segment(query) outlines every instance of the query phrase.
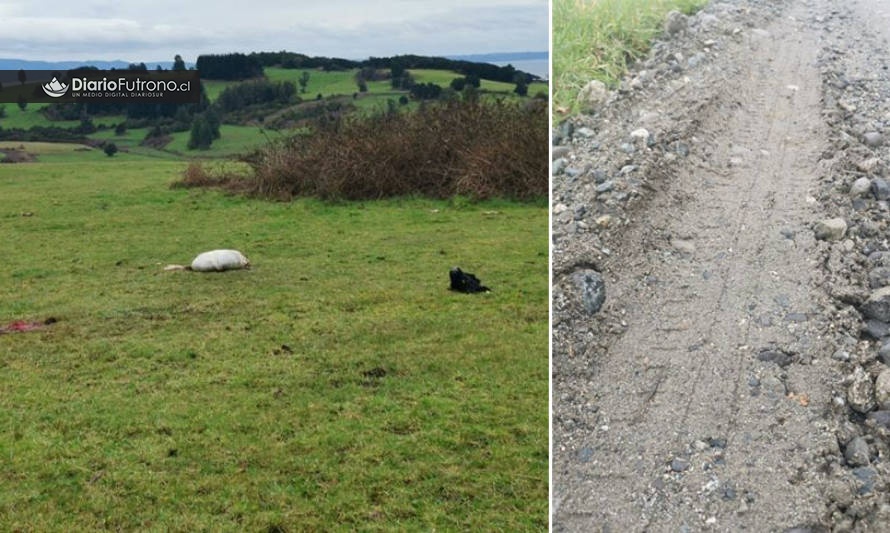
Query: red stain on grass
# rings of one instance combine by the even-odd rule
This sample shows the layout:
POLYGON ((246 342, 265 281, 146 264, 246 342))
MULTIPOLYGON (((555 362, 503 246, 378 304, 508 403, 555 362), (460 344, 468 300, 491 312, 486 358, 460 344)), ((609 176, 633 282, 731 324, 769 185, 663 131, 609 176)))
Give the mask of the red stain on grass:
POLYGON ((51 317, 43 321, 28 321, 20 320, 14 321, 4 326, 0 326, 0 334, 16 332, 26 332, 41 329, 58 321, 56 318, 51 317))

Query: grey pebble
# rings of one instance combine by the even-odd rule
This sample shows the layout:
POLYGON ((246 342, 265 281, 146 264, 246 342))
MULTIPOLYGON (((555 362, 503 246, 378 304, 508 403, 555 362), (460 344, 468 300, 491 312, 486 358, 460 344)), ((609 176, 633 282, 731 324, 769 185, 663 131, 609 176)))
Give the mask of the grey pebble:
POLYGON ((608 192, 612 190, 614 186, 614 181, 608 180, 598 185, 595 189, 597 193, 604 193, 608 192))
POLYGON ((872 147, 879 147, 882 143, 883 139, 881 134, 878 132, 871 131, 867 132, 863 135, 863 140, 867 146, 872 147))
POLYGON ((800 323, 808 321, 808 315, 805 313, 796 312, 787 314, 784 318, 785 322, 800 323))
POLYGON ((890 324, 879 320, 871 319, 867 319, 863 327, 863 332, 875 339, 881 339, 890 335, 890 324))
POLYGON ((684 472, 690 468, 690 463, 687 459, 681 458, 674 458, 671 463, 671 469, 675 472, 684 472))
POLYGON ((562 145, 563 146, 554 146, 551 151, 551 158, 555 161, 556 159, 563 158, 569 155, 571 151, 571 147, 562 145))
POLYGON ((870 467, 859 467, 852 470, 853 474, 861 483, 858 492, 861 495, 869 494, 874 490, 874 486, 877 475, 876 470, 870 467))
POLYGON ((890 287, 883 287, 873 291, 865 303, 861 306, 860 311, 866 318, 870 318, 885 322, 890 322, 890 287))
POLYGON ((890 430, 890 410, 877 410, 879 411, 874 411, 867 414, 867 419, 874 421, 876 425, 884 428, 885 429, 890 430))
POLYGON ((848 465, 855 466, 867 466, 870 462, 870 452, 869 447, 865 439, 861 436, 855 438, 848 443, 844 451, 844 457, 848 465))
POLYGON ((776 349, 767 349, 760 352, 757 357, 761 361, 774 363, 783 368, 791 364, 793 360, 791 355, 780 350, 776 349))
POLYGON ((598 312, 601 308, 606 298, 605 285, 604 281, 600 273, 589 269, 584 269, 574 272, 570 277, 574 288, 580 295, 581 302, 584 309, 588 314, 592 315, 598 312))
POLYGON ((608 176, 606 172, 600 169, 593 170, 593 175, 595 183, 600 184, 604 183, 607 180, 608 176))
POLYGON ((568 167, 564 169, 564 174, 572 178, 573 178, 577 177, 583 173, 583 170, 575 167, 568 167))
POLYGON ((861 177, 856 180, 852 185, 849 192, 850 196, 859 197, 866 195, 871 190, 872 184, 870 179, 865 177, 861 177))
POLYGON ((871 182, 871 189, 874 196, 877 200, 881 201, 885 201, 890 199, 890 184, 885 180, 881 178, 874 178, 871 182))
POLYGON ((582 127, 574 131, 576 137, 591 138, 595 136, 595 131, 588 127, 582 127))
POLYGON ((890 367, 890 341, 886 341, 881 347, 878 352, 878 357, 881 362, 886 365, 890 367))
POLYGON ((869 288, 876 289, 890 285, 890 268, 886 267, 876 267, 869 271, 868 276, 868 284, 869 288))

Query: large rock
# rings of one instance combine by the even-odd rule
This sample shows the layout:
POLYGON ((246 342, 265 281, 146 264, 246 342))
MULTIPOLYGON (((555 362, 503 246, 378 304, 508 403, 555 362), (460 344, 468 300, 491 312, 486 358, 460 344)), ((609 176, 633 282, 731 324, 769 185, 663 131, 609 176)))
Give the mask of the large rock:
POLYGON ((884 410, 890 410, 890 369, 884 369, 878 376, 875 381, 874 389, 875 399, 879 409, 884 410))
POLYGON ((845 236, 847 228, 847 223, 842 218, 835 218, 818 221, 813 228, 817 239, 829 241, 834 241, 842 239, 845 236))
POLYGON ((862 305, 860 310, 865 317, 885 322, 890 322, 890 286, 875 289, 866 301, 862 305))
POLYGON ((852 376, 850 384, 847 391, 847 399, 848 403, 853 410, 864 414, 869 412, 875 407, 874 398, 874 387, 870 376, 861 367, 857 366, 852 376))

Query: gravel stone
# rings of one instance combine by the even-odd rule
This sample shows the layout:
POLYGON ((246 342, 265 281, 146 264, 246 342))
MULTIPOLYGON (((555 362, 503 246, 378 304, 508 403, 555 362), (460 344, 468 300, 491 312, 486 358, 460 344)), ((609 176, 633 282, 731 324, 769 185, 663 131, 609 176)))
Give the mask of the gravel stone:
POLYGON ((552 149, 552 160, 554 161, 561 158, 564 158, 570 154, 571 150, 570 146, 566 146, 554 146, 552 149))
POLYGON ((881 201, 885 201, 890 199, 890 184, 887 183, 887 181, 881 178, 876 178, 872 180, 871 189, 874 196, 876 200, 881 201))
POLYGON ((864 134, 863 136, 863 140, 867 146, 872 147, 880 147, 883 141, 882 135, 878 132, 871 131, 864 134))
POLYGON ((614 186, 614 181, 608 180, 598 185, 595 189, 597 193, 604 193, 608 192, 612 190, 614 186))
POLYGON ((863 495, 871 493, 874 489, 875 481, 878 476, 877 472, 873 467, 862 467, 856 468, 852 471, 855 478, 861 482, 858 490, 858 494, 863 495))
POLYGON ((847 391, 847 401, 851 408, 860 413, 867 413, 873 409, 875 405, 874 400, 874 388, 870 375, 859 366, 857 366, 852 376, 850 384, 847 391))
POLYGON ((878 352, 878 358, 884 365, 890 366, 890 341, 886 341, 881 347, 878 352))
POLYGON ((573 288, 580 297, 580 301, 584 310, 590 315, 596 314, 601 308, 606 298, 605 283, 600 273, 594 270, 588 269, 582 269, 571 274, 570 279, 573 288))
POLYGON ((847 227, 846 221, 840 218, 834 218, 818 221, 815 225, 814 229, 816 238, 820 240, 835 241, 842 239, 846 233, 847 227))
POLYGON ((672 10, 667 15, 664 28, 667 35, 674 35, 681 32, 687 28, 688 22, 688 17, 682 13, 672 10))
POLYGON ((682 458, 674 458, 671 463, 671 470, 675 472, 684 472, 690 468, 690 464, 689 460, 682 458))
POLYGON ((875 400, 879 410, 890 410, 890 369, 885 369, 876 378, 874 387, 875 389, 875 400))
POLYGON ((605 84, 598 80, 591 80, 580 90, 578 97, 578 101, 582 108, 587 111, 594 111, 606 101, 609 93, 605 84))
POLYGON ((872 289, 878 289, 890 285, 890 267, 878 267, 871 269, 868 273, 868 286, 872 289))
POLYGON ((861 436, 855 438, 848 443, 844 451, 844 457, 848 465, 853 466, 867 466, 870 462, 870 452, 869 447, 865 439, 861 436))
POLYGON ((850 196, 859 197, 864 196, 870 192, 872 184, 870 179, 865 177, 861 177, 856 180, 852 185, 849 192, 850 196))
POLYGON ((879 340, 890 335, 890 324, 874 319, 867 319, 863 326, 863 332, 873 338, 879 340))
POLYGON ((873 291, 866 301, 861 307, 862 314, 867 318, 875 319, 884 322, 890 322, 890 287, 883 287, 873 291))

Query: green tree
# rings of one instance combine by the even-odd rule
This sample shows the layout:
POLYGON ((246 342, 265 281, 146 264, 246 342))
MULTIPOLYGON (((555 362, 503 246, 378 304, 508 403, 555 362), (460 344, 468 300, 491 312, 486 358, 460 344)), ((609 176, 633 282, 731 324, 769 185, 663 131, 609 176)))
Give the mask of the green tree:
POLYGON ((209 149, 213 141, 213 132, 211 126, 203 115, 199 115, 194 118, 190 132, 190 137, 187 146, 189 150, 199 149, 204 150, 209 149))
POLYGON ((24 85, 27 79, 27 77, 26 73, 24 69, 20 69, 18 72, 18 81, 19 79, 21 85, 24 85))
POLYGON ((304 70, 298 80, 300 87, 300 93, 306 93, 308 83, 310 79, 310 75, 309 72, 304 70))
POLYGON ((513 92, 520 96, 526 96, 528 93, 528 84, 522 81, 517 82, 513 92))
POLYGON ((187 70, 185 63, 181 56, 178 53, 174 58, 174 62, 172 68, 173 71, 183 71, 187 70))
POLYGON ((118 151, 116 144, 112 142, 113 143, 105 143, 103 150, 105 154, 109 157, 111 157, 115 155, 118 151))
POLYGON ((116 125, 115 130, 115 135, 118 136, 123 136, 126 132, 126 124, 125 122, 121 122, 116 125))
POLYGON ((17 104, 21 111, 25 111, 28 103, 26 98, 24 95, 20 95, 17 100, 17 104))
POLYGON ((213 140, 220 138, 220 132, 221 120, 219 115, 212 106, 205 112, 204 117, 208 125, 211 136, 213 140))
POLYGON ((462 78, 454 78, 450 83, 450 87, 456 91, 462 91, 466 85, 466 77, 462 78))

